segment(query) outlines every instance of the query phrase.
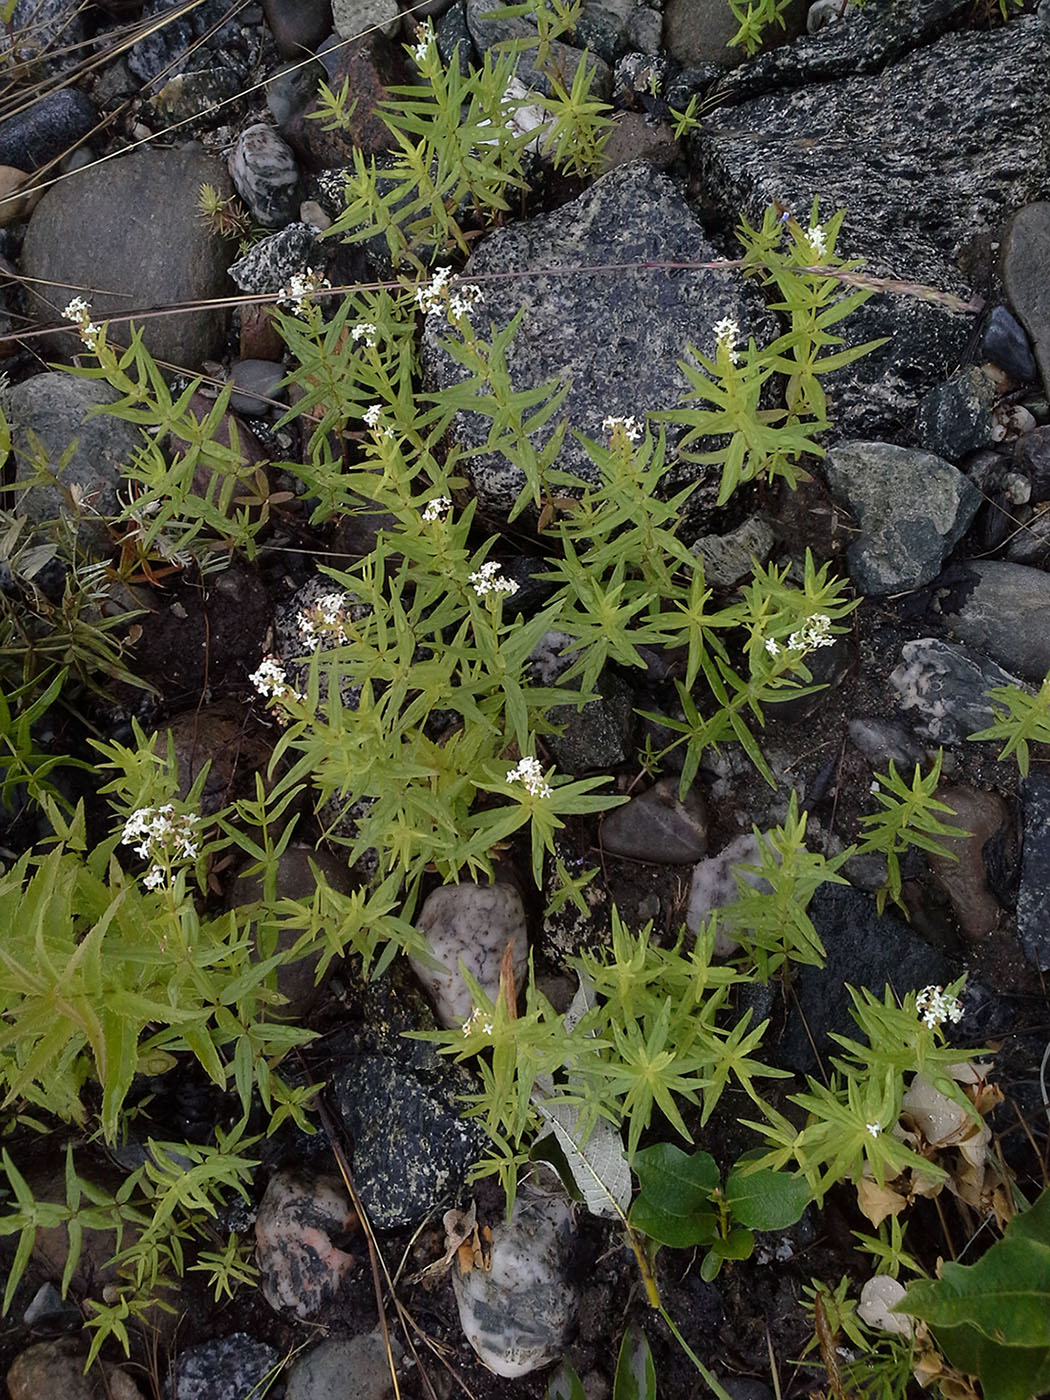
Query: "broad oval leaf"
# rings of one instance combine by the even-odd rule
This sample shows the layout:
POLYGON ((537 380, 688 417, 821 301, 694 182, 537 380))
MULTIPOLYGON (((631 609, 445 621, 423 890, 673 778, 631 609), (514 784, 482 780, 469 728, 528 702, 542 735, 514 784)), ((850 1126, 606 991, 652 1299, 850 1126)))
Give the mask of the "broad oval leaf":
POLYGON ((766 1231, 786 1229, 797 1222, 813 1198, 813 1192, 805 1178, 788 1172, 765 1168, 747 1173, 737 1167, 730 1172, 725 1186, 725 1197, 735 1221, 752 1230, 766 1231))

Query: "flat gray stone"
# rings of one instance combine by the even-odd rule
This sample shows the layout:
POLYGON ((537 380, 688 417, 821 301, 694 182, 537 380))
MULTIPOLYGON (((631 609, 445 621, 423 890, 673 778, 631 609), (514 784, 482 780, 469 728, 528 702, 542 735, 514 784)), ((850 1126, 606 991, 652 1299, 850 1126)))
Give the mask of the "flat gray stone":
MULTIPOLYGON (((843 256, 865 258, 870 274, 908 279, 969 300, 972 292, 959 270, 959 254, 976 238, 993 234, 1011 213, 1045 191, 1050 175, 1050 140, 1044 118, 1050 99, 1050 37, 1041 16, 1028 16, 990 31, 947 33, 876 72, 847 67, 828 81, 809 69, 809 85, 795 73, 790 90, 771 92, 716 111, 688 144, 696 179, 706 195, 734 222, 741 212, 754 224, 775 199, 805 220, 817 195, 822 215, 847 210, 837 250, 843 256)), ((825 379, 832 422, 843 436, 907 440, 918 400, 963 360, 974 318, 939 302, 886 293, 866 302, 841 328, 850 345, 889 335, 888 344, 825 379)), ((852 19, 791 46, 780 62, 791 65, 802 46, 831 43, 861 20, 852 19)))
MULTIPOLYGON (((707 240, 699 220, 671 180, 641 160, 621 166, 598 180, 578 198, 554 212, 496 230, 484 240, 465 266, 464 281, 496 273, 494 280, 484 282, 484 300, 474 311, 478 328, 504 328, 521 308, 524 320, 506 355, 513 388, 526 390, 552 380, 571 384, 562 411, 574 428, 603 442, 602 420, 611 415, 642 417, 646 411, 678 408, 689 385, 677 362, 692 344, 709 356, 715 354, 714 324, 725 316, 737 319, 743 338, 772 339, 777 325, 753 285, 708 269, 620 268, 610 273, 578 271, 581 267, 646 260, 698 262, 719 257, 719 250, 707 240)), ((506 516, 523 485, 523 474, 500 454, 484 453, 463 464, 485 510, 506 516)), ((428 388, 460 382, 467 373, 439 344, 449 330, 444 314, 427 316, 422 353, 428 388)), ((597 470, 578 439, 567 433, 555 466, 594 483, 597 470)), ((479 449, 487 440, 490 420, 465 412, 457 415, 451 429, 462 446, 479 449)), ((686 508, 710 519, 717 495, 717 473, 710 473, 686 508)), ((554 428, 553 421, 533 434, 536 445, 546 442, 554 428)))
POLYGON ((1050 670, 1050 574, 1024 565, 995 561, 969 561, 966 566, 967 574, 976 580, 971 590, 963 586, 953 591, 950 602, 942 603, 942 610, 951 629, 962 642, 983 652, 999 665, 1028 681, 1040 682, 1050 670))
POLYGON ((337 1395, 340 1400, 383 1400, 392 1393, 392 1381, 384 1340, 377 1331, 353 1337, 329 1337, 299 1357, 290 1370, 284 1400, 329 1400, 337 1395))
POLYGON ((705 805, 697 793, 688 791, 684 801, 678 799, 678 778, 662 778, 651 788, 608 814, 601 826, 601 843, 605 852, 651 863, 668 864, 695 863, 707 854, 708 816, 705 805))
MULTIPOLYGON (((96 322, 131 311, 227 296, 232 290, 226 275, 234 245, 209 231, 198 217, 199 186, 210 182, 225 198, 231 189, 224 167, 196 144, 177 149, 141 149, 81 172, 54 185, 45 195, 30 219, 23 249, 22 269, 28 279, 27 308, 38 322, 56 322, 75 289, 83 289, 96 322), (60 290, 43 284, 62 283, 60 290)), ((228 313, 220 306, 142 320, 145 345, 157 359, 192 370, 221 351, 228 313)), ((45 338, 43 353, 65 359, 84 349, 77 336, 58 334, 45 338)), ((110 342, 127 343, 127 324, 112 324, 110 342)))
POLYGON ((982 654, 937 638, 927 637, 905 643, 901 651, 901 661, 888 680, 900 711, 909 712, 909 719, 918 733, 941 745, 959 742, 993 723, 995 713, 987 695, 991 689, 1018 683, 1017 679, 982 654))
POLYGON ((848 546, 847 555, 852 580, 862 593, 876 595, 915 588, 937 577, 944 561, 973 518, 982 500, 979 491, 954 466, 933 454, 877 442, 845 442, 830 451, 823 465, 833 497, 848 507, 858 520, 861 535, 848 546))

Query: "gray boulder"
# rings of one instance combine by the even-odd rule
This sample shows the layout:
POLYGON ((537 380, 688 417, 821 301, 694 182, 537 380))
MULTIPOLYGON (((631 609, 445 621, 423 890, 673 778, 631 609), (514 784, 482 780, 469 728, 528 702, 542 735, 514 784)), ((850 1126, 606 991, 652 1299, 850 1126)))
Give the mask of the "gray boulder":
POLYGON ((936 578, 946 557, 974 517, 981 501, 980 492, 954 466, 933 454, 876 442, 847 442, 835 448, 825 460, 825 470, 832 494, 855 514, 861 533, 847 550, 850 575, 863 594, 882 594, 915 588, 936 578))
MULTIPOLYGON (((1011 212, 1045 190, 1050 169, 1050 140, 1042 117, 1050 100, 1050 36, 1039 15, 984 32, 948 33, 876 72, 846 65, 831 78, 814 68, 803 87, 795 70, 791 89, 749 98, 704 126, 689 145, 699 185, 729 219, 742 212, 753 224, 776 199, 806 222, 815 196, 825 217, 840 208, 848 211, 836 251, 866 260, 869 273, 921 283, 968 300, 971 292, 959 268, 959 257, 976 238, 993 233, 1011 212)), ((890 293, 875 297, 851 316, 843 329, 851 345, 886 335, 889 343, 826 379, 832 420, 843 436, 896 439, 909 432, 917 401, 964 358, 973 318, 944 302, 890 293)), ((831 44, 859 21, 851 20, 792 46, 785 64, 805 45, 831 44)))
POLYGON ((953 632, 963 643, 979 649, 1001 666, 1025 680, 1039 682, 1050 672, 1050 574, 1024 565, 995 561, 970 561, 966 566, 968 578, 973 580, 972 588, 965 584, 952 592, 942 605, 942 610, 953 632))
MULTIPOLYGON (((101 291, 84 290, 96 322, 132 311, 223 297, 231 292, 226 273, 232 255, 231 244, 207 229, 197 214, 200 185, 210 183, 224 197, 231 193, 228 177, 220 164, 197 145, 176 149, 142 149, 63 179, 47 192, 31 218, 24 243, 22 269, 28 279, 27 302, 37 321, 55 323, 75 289, 105 288, 101 291)), ((212 307, 140 321, 146 346, 157 359, 193 370, 221 350, 228 314, 224 308, 212 307)), ((44 352, 65 359, 84 349, 78 338, 68 333, 45 337, 44 352)), ((127 323, 113 322, 109 336, 111 343, 128 343, 127 323)))
MULTIPOLYGON (((553 212, 497 230, 486 238, 466 264, 464 279, 483 278, 484 299, 472 318, 479 329, 499 331, 523 308, 523 321, 505 357, 515 390, 529 390, 549 381, 570 383, 562 411, 572 426, 598 441, 605 440, 601 422, 609 415, 643 418, 646 411, 677 408, 689 385, 677 362, 692 344, 705 354, 715 354, 714 323, 726 316, 739 321, 742 338, 773 339, 777 324, 753 286, 714 270, 625 267, 588 273, 580 268, 651 260, 696 263, 719 257, 694 212, 668 177, 639 160, 604 175, 574 201, 553 212)), ((522 473, 500 454, 474 456, 466 466, 484 509, 504 516, 514 504, 523 483, 522 473)), ((466 371, 440 345, 450 330, 441 312, 428 316, 424 334, 424 367, 429 387, 444 387, 466 378, 466 371)), ((554 465, 590 481, 597 480, 596 469, 578 439, 567 434, 554 465)), ((463 447, 478 449, 488 440, 489 420, 464 411, 454 419, 453 433, 463 447)), ((713 480, 698 490, 688 509, 714 508, 718 473, 707 473, 713 480)), ((548 440, 555 424, 551 421, 532 436, 537 446, 548 440)))
POLYGON ((138 427, 106 414, 91 415, 94 407, 116 401, 119 396, 106 382, 81 379, 59 371, 46 371, 5 392, 3 406, 11 430, 16 482, 27 483, 35 477, 38 461, 55 479, 18 491, 14 508, 34 523, 79 515, 80 542, 92 552, 105 553, 110 543, 104 517, 116 515, 120 509, 118 497, 123 468, 142 441, 138 427))

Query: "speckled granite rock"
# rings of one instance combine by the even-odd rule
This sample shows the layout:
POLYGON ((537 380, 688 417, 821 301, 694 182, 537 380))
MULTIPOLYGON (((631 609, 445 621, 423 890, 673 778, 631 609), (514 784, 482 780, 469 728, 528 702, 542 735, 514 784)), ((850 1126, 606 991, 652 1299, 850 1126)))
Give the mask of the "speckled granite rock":
POLYGON ((260 1390, 264 1380, 280 1363, 280 1354, 275 1349, 243 1332, 234 1332, 224 1337, 185 1348, 179 1352, 164 1388, 165 1400, 239 1400, 260 1390))
POLYGON ((1021 783, 1022 828, 1021 873, 1017 905, 1017 925, 1018 937, 1029 961, 1042 971, 1050 970, 1050 932, 1047 925, 1047 911, 1050 906, 1050 779, 1045 775, 1032 775, 1021 783))
MULTIPOLYGON (((970 291, 956 261, 973 238, 993 233, 1010 213, 1045 190, 1050 172, 1050 138, 1041 116, 1050 101, 1050 37, 1041 16, 1029 16, 990 31, 949 33, 876 72, 863 72, 851 61, 831 79, 797 87, 796 52, 805 45, 836 44, 862 16, 793 45, 781 61, 792 65, 791 89, 755 97, 718 111, 688 143, 696 178, 706 195, 732 220, 742 211, 754 223, 775 198, 805 218, 816 195, 823 213, 848 210, 837 252, 866 258, 871 274, 914 280, 969 299, 970 291), (923 131, 922 152, 916 144, 915 131, 923 131)), ((894 294, 873 298, 849 319, 846 338, 854 345, 878 336, 893 337, 883 348, 826 378, 832 420, 843 436, 906 441, 917 401, 963 359, 973 319, 944 305, 894 294)))
POLYGON ((426 899, 416 924, 426 940, 429 958, 412 955, 409 962, 431 999, 440 1025, 448 1028, 464 1024, 471 1015, 474 1003, 469 988, 458 968, 461 961, 493 1003, 499 994, 500 966, 507 944, 512 942, 516 991, 520 988, 528 963, 528 937, 525 910, 514 886, 499 882, 485 886, 465 880, 434 890, 426 899))
MULTIPOLYGON (((484 53, 499 42, 519 38, 531 38, 535 41, 537 33, 536 25, 524 16, 489 18, 490 14, 496 7, 488 0, 466 0, 467 23, 478 52, 484 53)), ((592 53, 584 55, 581 50, 556 39, 551 46, 551 61, 561 75, 562 80, 570 89, 578 64, 585 61, 592 70, 592 95, 606 101, 611 91, 612 77, 608 65, 592 53)), ((519 62, 518 77, 527 87, 552 95, 553 91, 549 79, 533 65, 535 49, 524 51, 519 62)))
POLYGON ((980 492, 954 466, 935 455, 879 442, 845 442, 830 451, 823 465, 832 494, 853 512, 861 529, 858 538, 848 547, 849 572, 859 591, 865 594, 884 594, 917 587, 936 578, 944 561, 973 518, 981 502, 980 492))
POLYGON ((407 1039, 401 1032, 433 1026, 433 1015, 421 992, 393 973, 357 989, 365 1027, 328 1042, 339 1067, 332 1084, 338 1111, 354 1145, 354 1182, 372 1225, 380 1229, 416 1225, 441 1204, 452 1204, 461 1192, 469 1167, 482 1156, 487 1139, 476 1122, 462 1119, 462 1096, 476 1091, 476 1082, 465 1070, 439 1055, 430 1043, 407 1039))
MULTIPOLYGON (((479 324, 503 327, 524 307, 524 321, 506 356, 514 388, 529 389, 550 380, 572 383, 562 411, 577 429, 601 440, 603 418, 678 407, 688 384, 676 362, 691 343, 707 354, 714 351, 713 325, 726 315, 737 319, 745 336, 773 337, 777 327, 753 286, 710 270, 625 269, 610 274, 573 272, 571 276, 511 276, 486 283, 479 324)), ((571 203, 553 212, 497 230, 486 238, 467 263, 463 278, 651 259, 695 262, 719 256, 692 210, 668 177, 640 160, 612 170, 571 203)), ((524 478, 502 455, 485 454, 464 463, 484 509, 504 516, 514 503, 524 478)), ((426 319, 423 355, 429 386, 458 382, 466 373, 438 343, 448 330, 444 316, 434 313, 426 319)), ((579 441, 568 434, 556 461, 559 467, 594 482, 597 472, 579 441)), ((453 432, 462 446, 476 448, 488 439, 489 421, 463 412, 454 419, 453 432)), ((713 510, 718 483, 701 487, 688 505, 701 520, 713 510)), ((554 424, 547 424, 533 440, 547 441, 554 424)))
POLYGON ((453 1284, 464 1334, 489 1369, 507 1378, 523 1376, 560 1356, 574 1319, 577 1297, 566 1273, 572 1232, 572 1203, 529 1186, 520 1187, 511 1218, 492 1226, 491 1271, 475 1269, 463 1276, 453 1272, 453 1284))

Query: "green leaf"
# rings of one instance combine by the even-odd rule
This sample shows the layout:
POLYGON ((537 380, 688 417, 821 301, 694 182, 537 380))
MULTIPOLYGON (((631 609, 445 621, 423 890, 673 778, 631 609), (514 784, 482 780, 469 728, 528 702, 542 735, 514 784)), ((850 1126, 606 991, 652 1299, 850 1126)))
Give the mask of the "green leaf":
POLYGON ((706 1152, 686 1153, 673 1144, 661 1143, 637 1152, 632 1164, 641 1184, 641 1192, 631 1208, 630 1224, 661 1244, 681 1248, 709 1242, 716 1234, 716 1217, 711 1208, 711 1196, 719 1184, 719 1172, 713 1158, 706 1152))
POLYGON ((569 1361, 563 1360, 545 1392, 545 1400, 587 1400, 581 1380, 569 1361))
POLYGON ((613 1400, 655 1400, 657 1395, 655 1369, 647 1339, 641 1329, 631 1328, 624 1335, 618 1358, 613 1389, 613 1400))
POLYGON ((933 1328, 971 1328, 1003 1347, 1050 1349, 1050 1189, 1044 1190, 1030 1209, 1012 1219, 1003 1238, 990 1247, 975 1265, 944 1264, 939 1280, 917 1282, 910 1287, 900 1309, 927 1321, 933 1328))
POLYGON ((729 1172, 724 1194, 735 1221, 753 1230, 765 1231, 786 1229, 798 1221, 814 1196, 805 1177, 765 1168, 748 1173, 741 1162, 729 1172))

